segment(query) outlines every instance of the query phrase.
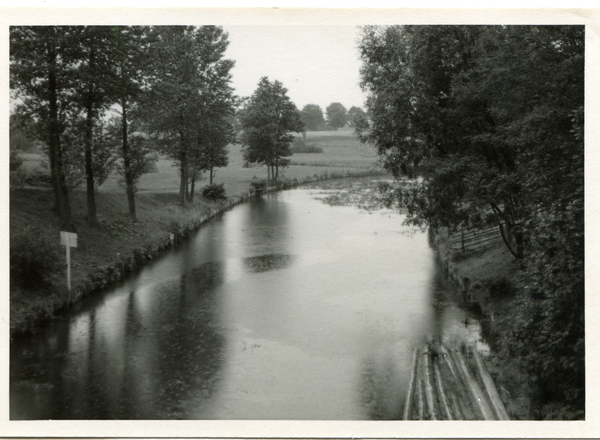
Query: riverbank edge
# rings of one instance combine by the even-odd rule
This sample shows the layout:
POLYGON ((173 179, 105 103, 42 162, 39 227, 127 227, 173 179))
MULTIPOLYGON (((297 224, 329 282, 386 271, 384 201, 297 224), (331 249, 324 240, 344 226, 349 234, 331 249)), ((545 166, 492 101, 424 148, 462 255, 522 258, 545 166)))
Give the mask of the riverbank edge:
MULTIPOLYGON (((445 229, 433 231, 433 247, 436 252, 438 261, 445 277, 457 290, 465 304, 470 307, 475 307, 481 312, 482 318, 480 322, 483 334, 496 338, 505 332, 509 323, 506 319, 495 319, 495 315, 507 314, 514 306, 518 295, 497 299, 492 286, 500 280, 508 281, 511 285, 518 272, 516 263, 511 271, 502 270, 494 277, 479 277, 469 267, 470 260, 488 258, 493 265, 496 255, 491 255, 489 250, 477 253, 477 255, 469 256, 457 262, 453 260, 453 254, 447 245, 448 233, 445 229)), ((520 367, 516 359, 504 358, 493 349, 486 359, 486 364, 500 392, 500 396, 512 419, 524 420, 543 419, 540 408, 536 408, 534 396, 537 392, 537 387, 533 378, 520 367)))
POLYGON ((94 270, 84 273, 85 281, 73 286, 70 293, 66 287, 51 286, 55 292, 47 300, 33 304, 20 315, 20 319, 16 320, 11 312, 10 319, 10 338, 33 332, 41 325, 55 317, 58 312, 74 306, 82 299, 90 295, 97 294, 116 285, 127 277, 139 272, 143 267, 167 251, 177 246, 205 224, 219 215, 237 205, 266 193, 270 193, 293 188, 308 183, 335 179, 373 177, 385 175, 383 171, 376 169, 370 169, 363 171, 348 171, 337 173, 326 172, 322 174, 282 180, 270 185, 259 194, 252 188, 248 191, 240 195, 230 196, 225 200, 218 203, 216 207, 206 206, 207 212, 183 224, 172 225, 169 232, 165 235, 151 237, 150 242, 141 247, 137 247, 126 253, 119 252, 120 259, 98 266, 94 270))

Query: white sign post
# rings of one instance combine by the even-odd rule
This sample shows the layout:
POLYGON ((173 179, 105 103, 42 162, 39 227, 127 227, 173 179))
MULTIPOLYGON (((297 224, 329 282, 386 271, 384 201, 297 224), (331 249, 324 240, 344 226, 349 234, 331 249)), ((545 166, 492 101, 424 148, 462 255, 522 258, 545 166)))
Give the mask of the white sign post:
POLYGON ((60 231, 61 239, 61 245, 66 246, 67 270, 67 274, 68 290, 71 291, 70 272, 70 247, 77 247, 77 235, 78 234, 64 231, 60 231))

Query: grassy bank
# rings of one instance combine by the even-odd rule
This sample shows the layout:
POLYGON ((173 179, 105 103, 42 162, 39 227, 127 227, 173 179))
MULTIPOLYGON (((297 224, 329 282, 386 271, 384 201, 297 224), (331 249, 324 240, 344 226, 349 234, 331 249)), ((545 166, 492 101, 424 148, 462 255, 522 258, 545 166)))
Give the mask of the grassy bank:
MULTIPOLYGON (((194 203, 183 207, 178 204, 179 176, 172 162, 163 158, 157 162, 152 173, 142 176, 136 200, 138 222, 133 222, 128 216, 127 200, 118 175, 112 175, 98 190, 96 197, 99 225, 91 227, 85 220, 87 206, 84 187, 71 192, 71 208, 78 235, 78 247, 71 250, 71 293, 67 289, 65 248, 59 245, 59 231, 57 215, 52 211, 53 195, 50 187, 40 183, 20 188, 10 188, 10 223, 11 245, 24 236, 34 254, 45 243, 49 244, 48 255, 58 262, 42 281, 21 283, 11 277, 10 296, 10 322, 11 334, 32 330, 59 309, 96 290, 116 284, 126 274, 134 271, 191 232, 214 214, 248 197, 252 179, 266 179, 266 167, 247 167, 238 146, 230 146, 229 166, 216 171, 215 182, 224 184, 228 200, 224 202, 212 202, 201 198, 198 190, 194 203)), ((323 150, 329 152, 319 158, 319 163, 293 164, 280 172, 280 181, 290 185, 304 181, 373 174, 378 172, 373 154, 367 154, 350 131, 341 135, 346 140, 343 148, 335 148, 325 142, 323 150)), ((41 154, 29 153, 23 166, 29 172, 43 172, 39 168, 44 158, 41 154)), ((209 182, 201 181, 199 187, 209 182)))

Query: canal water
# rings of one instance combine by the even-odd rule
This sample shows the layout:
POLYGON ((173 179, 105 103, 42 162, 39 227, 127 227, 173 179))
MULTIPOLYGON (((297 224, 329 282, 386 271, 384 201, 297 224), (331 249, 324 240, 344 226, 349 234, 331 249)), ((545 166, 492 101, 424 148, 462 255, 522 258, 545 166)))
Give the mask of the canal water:
POLYGON ((486 351, 476 317, 459 307, 459 298, 442 278, 426 234, 402 225, 402 216, 389 211, 371 211, 355 206, 333 206, 322 201, 330 193, 317 189, 296 189, 267 195, 236 207, 203 226, 187 243, 170 252, 110 292, 85 299, 78 307, 59 316, 40 332, 12 341, 10 364, 10 419, 229 419, 362 420, 400 419, 410 376, 413 349, 433 338, 476 345, 486 351))

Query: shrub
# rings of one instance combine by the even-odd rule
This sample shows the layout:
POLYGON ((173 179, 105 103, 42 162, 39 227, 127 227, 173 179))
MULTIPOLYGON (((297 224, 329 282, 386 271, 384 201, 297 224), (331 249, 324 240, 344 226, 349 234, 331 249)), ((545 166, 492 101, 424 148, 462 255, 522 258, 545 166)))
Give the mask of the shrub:
POLYGON ((315 146, 316 145, 305 145, 303 146, 294 146, 290 147, 290 151, 293 153, 323 153, 323 148, 315 146))
POLYGON ((10 171, 9 176, 10 189, 16 188, 20 188, 24 186, 26 184, 27 180, 27 175, 23 168, 20 168, 15 171, 10 171))
POLYGON ((262 179, 260 180, 256 179, 258 180, 252 180, 251 182, 251 186, 254 191, 259 195, 265 192, 267 188, 267 184, 266 180, 262 179))
POLYGON ((223 182, 220 184, 214 184, 203 187, 202 192, 202 196, 206 199, 213 201, 223 200, 226 199, 226 196, 223 182))
POLYGON ((25 184, 32 186, 52 186, 52 177, 48 171, 38 167, 26 173, 25 184))
POLYGON ((304 140, 300 138, 295 138, 291 147, 290 148, 291 153, 324 153, 322 148, 312 144, 306 144, 304 140))
POLYGON ((10 153, 10 157, 9 168, 10 172, 12 172, 16 171, 22 166, 23 162, 23 160, 17 152, 11 149, 10 153))
POLYGON ((489 286, 490 296, 495 299, 498 298, 511 297, 515 295, 516 291, 514 287, 509 280, 505 279, 506 278, 502 278, 493 281, 489 286))
POLYGON ((54 272, 59 270, 61 266, 59 255, 60 247, 58 237, 51 231, 38 230, 31 227, 26 228, 10 236, 10 267, 11 283, 15 283, 25 288, 37 287, 46 284, 48 280, 48 276, 54 272))

